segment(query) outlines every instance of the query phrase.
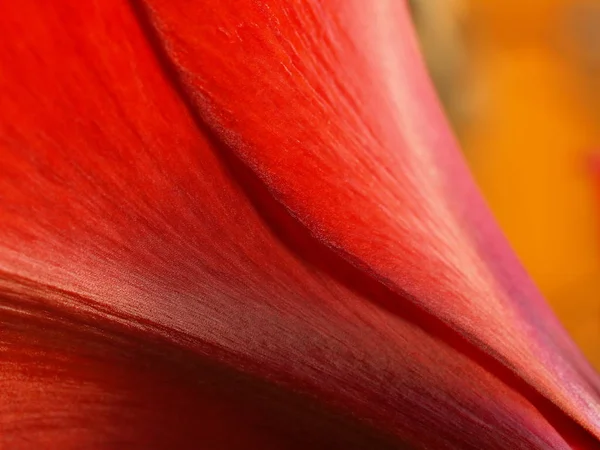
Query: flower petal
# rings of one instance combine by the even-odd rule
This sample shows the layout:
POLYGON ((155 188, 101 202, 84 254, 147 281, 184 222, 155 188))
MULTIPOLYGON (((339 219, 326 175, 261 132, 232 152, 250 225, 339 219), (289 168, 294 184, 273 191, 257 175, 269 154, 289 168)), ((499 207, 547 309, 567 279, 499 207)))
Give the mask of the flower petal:
MULTIPOLYGON (((284 407, 275 408, 253 423, 252 412, 230 417, 240 403, 227 390, 235 388, 251 410, 256 402, 250 393, 259 382, 273 384, 278 396, 285 388, 343 419, 348 415, 370 430, 363 440, 355 438, 350 426, 330 426, 334 442, 328 442, 318 419, 302 429, 294 420, 283 420, 274 428, 283 430, 286 446, 313 432, 319 448, 346 448, 356 440, 356 448, 385 448, 387 440, 423 448, 569 448, 575 441, 589 438, 547 400, 493 364, 515 350, 504 343, 488 358, 472 350, 494 334, 477 328, 488 315, 481 303, 490 292, 496 297, 492 275, 479 266, 470 238, 455 223, 449 207, 442 205, 436 183, 426 173, 410 125, 412 110, 405 110, 398 129, 395 114, 383 114, 400 99, 387 100, 390 79, 375 89, 367 81, 378 81, 371 57, 330 63, 353 79, 347 96, 329 99, 305 78, 271 84, 286 56, 259 39, 265 32, 276 42, 277 30, 296 40, 294 46, 316 33, 324 40, 357 34, 345 44, 351 49, 369 28, 331 30, 327 19, 339 4, 313 12, 316 22, 298 23, 307 34, 282 21, 306 5, 300 2, 288 15, 273 15, 277 2, 202 5, 196 11, 183 8, 181 3, 154 3, 149 10, 116 0, 95 3, 58 1, 42 6, 34 0, 8 4, 0 17, 5 40, 0 44, 0 284, 6 300, 0 314, 3 347, 9 348, 8 364, 2 369, 3 392, 13 392, 17 400, 0 410, 0 425, 11 426, 24 418, 22 405, 49 418, 45 429, 21 422, 9 436, 20 448, 51 441, 79 447, 112 439, 160 447, 175 435, 156 429, 181 404, 189 421, 178 428, 176 447, 196 447, 204 432, 220 444, 232 428, 243 426, 242 435, 261 448, 282 448, 282 440, 263 426, 284 407), (252 382, 226 382, 215 394, 194 386, 193 377, 209 377, 200 369, 207 361, 251 377, 252 382), (48 377, 40 378, 22 362, 40 353, 34 347, 43 340, 51 347, 41 352, 48 377), (116 399, 103 415, 98 413, 88 423, 71 413, 86 404, 95 415, 97 401, 116 399), (464 317, 478 319, 462 334, 454 303, 483 310, 481 317, 464 308, 464 317), (407 143, 397 153, 370 146, 373 141, 407 143), (183 353, 183 367, 170 367, 164 348, 183 353), (84 361, 80 355, 89 354, 85 336, 98 336, 98 351, 84 361), (227 77, 217 62, 223 55, 240 70, 227 77), (205 423, 209 404, 226 404, 214 422, 205 423), (48 310, 86 327, 68 325, 41 313, 48 310), (169 398, 155 405, 146 398, 154 390, 169 398), (218 35, 227 40, 242 36, 242 45, 223 46, 218 35), (135 403, 144 411, 137 419, 131 410, 115 411, 135 403), (195 57, 206 65, 205 72, 188 65, 195 57), (363 115, 387 107, 363 125, 363 115), (56 400, 59 394, 70 413, 65 415, 56 400), (48 384, 48 397, 32 395, 48 384), (396 185, 399 173, 412 189, 396 185), (140 348, 161 353, 147 358, 140 348), (13 332, 15 321, 31 320, 13 332), (202 75, 213 84, 195 85, 202 75), (356 127, 340 126, 340 116, 356 127), (124 336, 113 351, 114 336, 124 336), (64 344, 80 336, 72 349, 64 344), (155 34, 150 17, 163 34, 155 34), (390 250, 401 250, 391 262, 390 250), (124 416, 135 424, 123 426, 124 416)), ((548 390, 534 386, 594 433, 589 407, 574 412, 571 393, 555 385, 554 373, 525 368, 530 381, 548 381, 548 390)), ((514 333, 509 341, 518 351, 509 354, 516 373, 528 363, 517 358, 532 349, 514 333)), ((516 334, 515 315, 498 301, 489 307, 502 313, 500 324, 516 334)), ((416 75, 408 79, 425 101, 432 95, 416 75)), ((578 379, 572 388, 589 395, 578 379)), ((320 56, 317 40, 308 55, 320 56)))
MULTIPOLYGON (((315 448, 397 448, 355 422, 323 412, 296 396, 232 372, 208 365, 163 342, 149 342, 138 335, 124 334, 96 317, 88 323, 45 306, 34 297, 4 293, 0 310, 2 358, 0 362, 0 389, 3 394, 0 409, 1 444, 14 448, 55 448, 66 449, 95 448, 198 448, 222 449, 315 448)), ((65 298, 66 294, 45 290, 43 300, 65 298)))
POLYGON ((497 374, 510 372, 560 408, 569 417, 600 439, 600 417, 597 376, 566 336, 515 259, 484 206, 449 133, 425 75, 412 34, 405 5, 396 1, 320 1, 255 3, 240 2, 212 8, 189 10, 181 3, 162 0, 146 0, 146 10, 172 65, 177 69, 183 88, 204 123, 261 178, 273 195, 321 241, 400 296, 407 294, 418 307, 439 318, 461 336, 463 351, 494 362, 482 364, 497 374))

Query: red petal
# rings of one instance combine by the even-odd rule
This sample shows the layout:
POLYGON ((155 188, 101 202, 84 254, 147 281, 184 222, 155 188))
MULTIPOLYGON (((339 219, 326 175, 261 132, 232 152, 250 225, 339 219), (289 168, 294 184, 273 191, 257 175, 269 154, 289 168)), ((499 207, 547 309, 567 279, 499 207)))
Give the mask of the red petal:
POLYGON ((278 200, 320 240, 399 295, 408 294, 419 308, 438 317, 469 343, 458 344, 490 370, 518 377, 600 438, 597 377, 574 348, 512 256, 485 209, 448 132, 422 69, 404 5, 397 1, 303 2, 290 9, 284 1, 261 4, 233 4, 205 10, 187 10, 176 2, 149 0, 147 9, 172 64, 177 67, 182 84, 203 122, 256 172, 278 200))
MULTIPOLYGON (((295 4, 234 2, 185 8, 184 2, 151 2, 147 9, 109 0, 94 4, 57 1, 42 7, 34 0, 23 0, 5 6, 0 22, 5 39, 0 46, 0 155, 0 266, 7 300, 0 314, 10 363, 1 372, 2 392, 13 392, 18 400, 1 410, 0 426, 10 430, 0 438, 31 449, 49 441, 76 448, 95 442, 163 446, 166 439, 176 439, 174 447, 195 446, 209 436, 225 448, 240 447, 225 438, 240 426, 249 446, 287 448, 308 434, 320 448, 384 448, 374 433, 423 448, 565 448, 592 440, 580 426, 598 436, 597 397, 587 382, 584 362, 577 373, 557 359, 571 353, 570 342, 561 339, 556 355, 549 354, 551 341, 528 321, 528 308, 512 301, 512 292, 533 293, 527 283, 521 292, 510 284, 521 269, 494 265, 493 254, 505 252, 504 242, 492 242, 492 254, 477 245, 473 219, 456 208, 473 189, 469 181, 450 194, 447 187, 464 172, 423 77, 404 9, 385 2, 299 2, 295 4), (319 426, 323 419, 283 419, 266 428, 264 423, 293 408, 281 404, 285 387, 342 416, 349 415, 371 429, 363 440, 356 438, 345 420, 319 426), (206 360, 276 385, 265 393, 269 407, 253 422, 255 381, 225 380, 216 392, 195 387, 192 378, 215 379, 203 369, 206 360), (35 397, 41 382, 29 368, 41 335, 51 348, 42 351, 50 395, 35 397), (65 342, 86 333, 99 340, 90 371, 82 370, 85 344, 65 348, 65 342), (83 423, 74 411, 117 392, 108 412, 83 423), (62 336, 56 320, 39 313, 48 309, 100 330, 69 326, 62 336), (177 434, 157 429, 181 404, 188 422, 174 424, 177 434), (48 415, 48 427, 38 429, 32 422, 14 426, 28 411, 48 415), (163 348, 180 348, 182 363, 171 366, 163 348), (29 314, 37 319, 13 332, 11 326, 29 314), (168 398, 156 403, 145 398, 156 389, 168 398), (457 178, 446 176, 449 164, 456 164, 457 178), (65 386, 72 386, 74 396, 64 396, 65 386), (123 417, 136 417, 133 425, 125 425, 123 417), (135 349, 151 347, 150 357, 135 349), (59 394, 70 414, 56 400, 59 394)), ((478 207, 487 233, 498 237, 478 207)), ((298 418, 310 415, 298 405, 298 418)))
MULTIPOLYGON (((98 318, 90 324, 29 302, 27 314, 21 309, 24 301, 33 302, 34 298, 3 296, 0 374, 0 387, 3 393, 0 414, 3 447, 44 449, 117 448, 179 448, 245 449, 286 448, 295 449, 340 447, 354 449, 365 448, 372 445, 386 449, 395 447, 369 433, 359 424, 315 410, 313 404, 233 372, 205 364, 176 348, 157 341, 148 346, 148 342, 117 331, 110 324, 98 318)), ((55 299, 65 298, 64 294, 55 293, 55 299)))

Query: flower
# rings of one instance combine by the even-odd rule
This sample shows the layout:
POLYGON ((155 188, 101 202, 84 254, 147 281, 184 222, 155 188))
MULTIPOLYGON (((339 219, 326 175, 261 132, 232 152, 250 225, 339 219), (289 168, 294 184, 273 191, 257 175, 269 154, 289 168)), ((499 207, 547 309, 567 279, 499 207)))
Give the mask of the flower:
POLYGON ((400 448, 594 448, 600 435, 599 381, 557 323, 511 253, 482 202, 448 130, 422 66, 404 2, 390 0, 185 2, 172 0, 83 2, 22 0, 5 5, 2 16, 0 124, 0 258, 1 282, 0 443, 17 448, 400 448))

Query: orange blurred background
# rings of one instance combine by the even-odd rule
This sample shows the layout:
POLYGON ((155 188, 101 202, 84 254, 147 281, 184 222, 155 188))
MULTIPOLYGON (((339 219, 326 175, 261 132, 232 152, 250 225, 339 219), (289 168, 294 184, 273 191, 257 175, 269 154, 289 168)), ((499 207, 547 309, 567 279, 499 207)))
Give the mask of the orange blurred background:
POLYGON ((600 369, 600 0, 413 0, 414 16, 430 71, 477 180, 496 217, 520 258, 570 333, 596 367, 600 369), (591 161, 598 154, 598 162, 591 161))

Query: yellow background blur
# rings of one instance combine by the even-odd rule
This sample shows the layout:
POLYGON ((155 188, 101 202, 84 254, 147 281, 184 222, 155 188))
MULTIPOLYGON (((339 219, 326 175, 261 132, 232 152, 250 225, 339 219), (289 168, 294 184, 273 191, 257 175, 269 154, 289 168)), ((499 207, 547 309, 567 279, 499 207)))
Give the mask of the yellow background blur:
POLYGON ((600 155, 600 0, 414 0, 415 18, 430 70, 479 184, 492 209, 520 258, 568 330, 596 367, 600 369, 600 175, 594 173, 590 159, 594 154, 600 155))

